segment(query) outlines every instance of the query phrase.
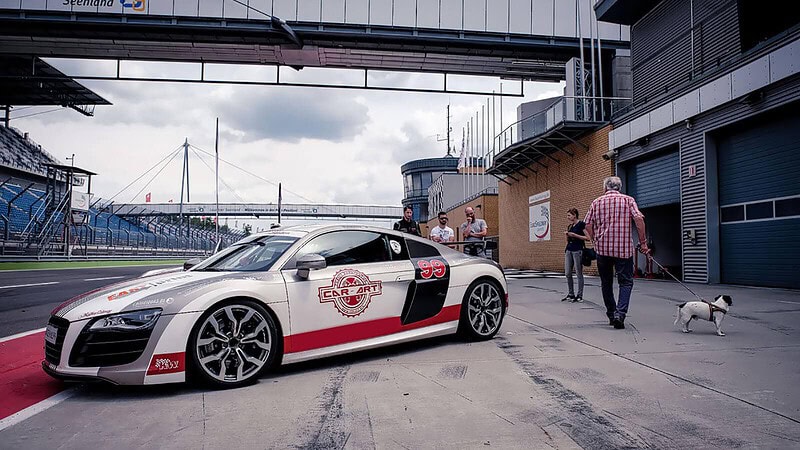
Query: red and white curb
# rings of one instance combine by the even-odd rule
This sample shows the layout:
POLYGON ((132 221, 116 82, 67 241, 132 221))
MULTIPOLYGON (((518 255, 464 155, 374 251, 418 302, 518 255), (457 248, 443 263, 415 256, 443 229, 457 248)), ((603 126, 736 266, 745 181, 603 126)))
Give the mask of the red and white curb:
POLYGON ((63 382, 53 379, 42 370, 41 363, 44 358, 44 328, 42 328, 0 338, 0 399, 0 431, 17 424, 66 400, 79 391, 80 387, 67 387, 63 382))

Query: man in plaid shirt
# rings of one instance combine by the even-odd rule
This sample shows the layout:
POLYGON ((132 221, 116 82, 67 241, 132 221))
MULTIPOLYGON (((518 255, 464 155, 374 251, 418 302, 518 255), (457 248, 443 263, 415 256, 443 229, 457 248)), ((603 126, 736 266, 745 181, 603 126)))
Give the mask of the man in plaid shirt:
POLYGON ((646 243, 644 217, 633 198, 619 192, 622 186, 621 178, 617 177, 609 177, 604 180, 604 194, 593 201, 584 221, 586 224, 585 233, 594 243, 594 248, 597 253, 597 267, 601 279, 602 293, 610 324, 616 329, 623 329, 633 285, 633 257, 635 253, 631 233, 631 219, 635 222, 642 254, 648 254, 649 250, 646 243), (615 271, 619 286, 619 303, 615 302, 613 288, 613 277, 615 271))

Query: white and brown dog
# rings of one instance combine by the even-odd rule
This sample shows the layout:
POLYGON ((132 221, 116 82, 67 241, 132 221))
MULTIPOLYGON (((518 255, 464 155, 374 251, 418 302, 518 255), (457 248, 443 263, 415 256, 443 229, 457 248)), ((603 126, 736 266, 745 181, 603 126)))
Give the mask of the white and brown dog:
POLYGON ((699 301, 695 301, 684 303, 678 306, 678 313, 674 325, 681 323, 683 333, 688 333, 692 331, 688 327, 689 322, 693 319, 702 319, 714 322, 716 326, 716 333, 720 336, 725 336, 721 329, 721 324, 732 303, 731 297, 727 295, 720 295, 716 297, 714 302, 699 301))

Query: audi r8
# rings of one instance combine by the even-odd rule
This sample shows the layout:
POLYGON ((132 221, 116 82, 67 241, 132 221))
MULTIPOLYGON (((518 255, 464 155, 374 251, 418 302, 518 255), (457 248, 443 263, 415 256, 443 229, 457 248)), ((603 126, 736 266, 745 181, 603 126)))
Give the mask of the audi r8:
POLYGON ((500 266, 491 260, 474 257, 412 235, 374 227, 337 224, 280 228, 252 235, 183 271, 155 273, 76 296, 54 309, 46 327, 43 369, 54 377, 68 379, 93 378, 120 384, 149 384, 183 382, 188 377, 224 388, 248 384, 275 366, 458 332, 471 340, 491 339, 499 330, 508 306, 507 284, 500 266))

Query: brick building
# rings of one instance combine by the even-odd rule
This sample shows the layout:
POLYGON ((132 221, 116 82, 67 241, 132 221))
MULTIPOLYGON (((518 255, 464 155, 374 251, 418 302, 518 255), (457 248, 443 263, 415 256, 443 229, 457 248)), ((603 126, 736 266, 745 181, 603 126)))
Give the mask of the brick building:
MULTIPOLYGON (((519 181, 510 183, 499 183, 499 208, 500 260, 504 267, 563 271, 566 240, 563 233, 568 225, 566 217, 567 210, 573 207, 577 208, 582 219, 593 199, 602 194, 602 182, 605 177, 613 175, 614 165, 612 161, 603 159, 603 155, 608 151, 608 133, 611 126, 606 126, 578 140, 580 144, 568 144, 563 148, 570 153, 560 152, 552 155, 558 162, 550 160, 547 168, 539 166, 534 173, 528 173, 528 178, 518 177, 519 181), (530 241, 530 197, 549 190, 549 198, 542 200, 550 202, 550 240, 530 241)), ((594 264, 588 271, 595 270, 594 264)), ((534 202, 534 206, 542 202, 534 202)))

